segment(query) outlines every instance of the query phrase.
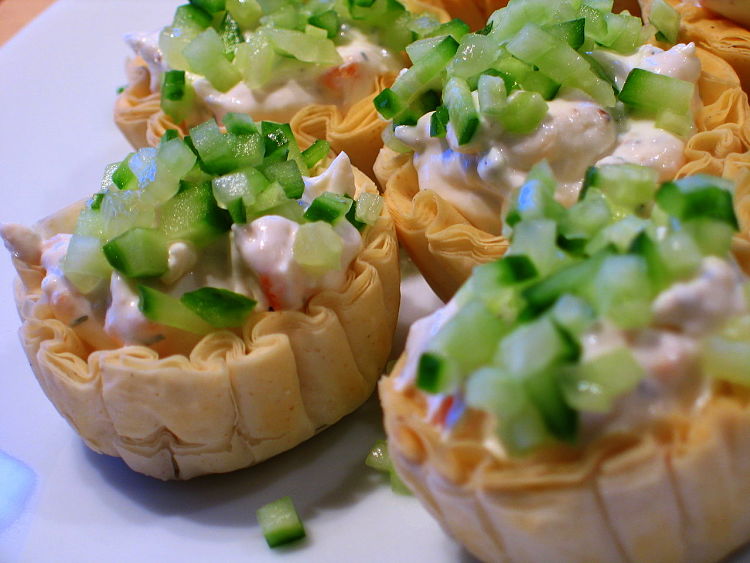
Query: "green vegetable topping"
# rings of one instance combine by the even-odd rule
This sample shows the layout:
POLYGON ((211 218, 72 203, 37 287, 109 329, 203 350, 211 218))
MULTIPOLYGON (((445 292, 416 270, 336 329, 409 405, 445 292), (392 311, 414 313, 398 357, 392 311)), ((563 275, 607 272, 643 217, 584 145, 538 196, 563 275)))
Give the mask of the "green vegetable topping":
MULTIPOLYGON (((493 13, 484 29, 472 34, 452 22, 439 27, 405 48, 414 66, 400 74, 392 86, 379 94, 374 101, 375 107, 384 118, 393 122, 384 135, 387 145, 401 153, 404 148, 392 139, 393 128, 400 125, 414 125, 421 116, 434 110, 430 123, 430 136, 442 138, 452 129, 458 146, 470 143, 480 129, 497 124, 512 135, 525 135, 537 129, 548 112, 547 100, 553 99, 561 88, 582 91, 604 108, 614 108, 618 102, 617 85, 592 55, 597 49, 629 56, 648 40, 655 28, 624 12, 612 14, 612 3, 586 0, 511 0, 506 6, 493 13)), ((676 79, 636 69, 618 97, 630 110, 654 118, 657 126, 679 135, 687 135, 693 126, 690 105, 693 85, 676 79)), ((680 21, 673 9, 660 0, 654 6, 659 32, 675 37, 680 21)))
MULTIPOLYGON (((144 148, 107 167, 100 189, 81 211, 63 263, 64 274, 81 293, 90 294, 108 282, 113 270, 138 283, 141 311, 150 321, 203 335, 218 328, 241 327, 256 306, 256 299, 223 289, 204 286, 176 297, 164 291, 191 271, 194 263, 217 251, 235 224, 245 224, 267 215, 280 216, 300 224, 292 249, 294 260, 310 275, 317 276, 342 268, 343 237, 331 227, 346 218, 360 231, 380 218, 382 199, 379 195, 363 193, 357 199, 325 190, 311 201, 301 200, 306 186, 300 169, 309 170, 329 154, 328 142, 317 142, 304 152, 300 151, 289 125, 268 122, 254 123, 248 116, 230 113, 225 116, 226 133, 212 120, 194 127, 184 140, 174 131, 164 137, 157 148, 144 148)), ((355 185, 335 186, 354 194, 355 185)), ((312 177, 311 186, 319 186, 312 177)))
MULTIPOLYGON (((555 186, 545 162, 533 169, 524 185, 515 192, 507 212, 511 244, 504 259, 479 266, 453 299, 457 309, 429 340, 417 362, 415 386, 428 393, 451 394, 470 407, 490 412, 498 419, 497 435, 511 454, 523 454, 553 442, 576 442, 580 412, 609 413, 619 398, 637 387, 648 372, 628 346, 642 333, 665 328, 654 324, 656 297, 676 284, 696 279, 707 255, 727 260, 733 233, 739 228, 732 201, 732 184, 723 179, 699 174, 658 185, 653 170, 629 164, 592 168, 587 175, 587 189, 578 202, 566 210, 554 200, 555 186), (585 352, 587 337, 606 329, 624 335, 612 347, 592 355, 585 352)), ((750 314, 732 310, 728 326, 704 334, 704 373, 722 379, 750 385, 746 365, 731 358, 750 358, 750 314)))
POLYGON ((287 496, 265 505, 257 510, 256 515, 264 536, 269 546, 273 548, 281 546, 303 538, 306 534, 303 524, 298 515, 291 498, 287 496))

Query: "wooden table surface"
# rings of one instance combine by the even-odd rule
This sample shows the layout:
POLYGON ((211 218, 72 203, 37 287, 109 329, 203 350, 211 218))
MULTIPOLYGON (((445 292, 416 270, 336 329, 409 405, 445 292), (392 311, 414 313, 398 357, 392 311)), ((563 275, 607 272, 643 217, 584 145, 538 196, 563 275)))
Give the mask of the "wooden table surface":
POLYGON ((56 0, 0 0, 0 45, 5 43, 30 21, 56 0))

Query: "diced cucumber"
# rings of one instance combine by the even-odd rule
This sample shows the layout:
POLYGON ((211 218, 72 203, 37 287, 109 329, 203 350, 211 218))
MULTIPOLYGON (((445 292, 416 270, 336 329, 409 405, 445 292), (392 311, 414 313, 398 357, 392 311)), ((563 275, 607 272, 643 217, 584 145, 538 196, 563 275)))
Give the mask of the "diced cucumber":
POLYGON ((442 37, 447 35, 452 37, 456 42, 461 41, 464 36, 470 32, 470 28, 462 19, 455 18, 447 22, 439 25, 433 28, 426 36, 442 37))
POLYGON ((226 0, 189 0, 191 4, 196 6, 202 9, 211 14, 219 12, 225 10, 226 4, 226 0))
POLYGON ((612 214, 603 194, 599 191, 594 190, 587 193, 586 197, 569 208, 560 221, 560 231, 565 237, 588 239, 592 237, 612 221, 612 214))
POLYGON ((226 9, 243 29, 251 29, 255 28, 263 12, 259 4, 256 0, 226 0, 226 9))
POLYGON ((444 89, 443 95, 443 99, 449 115, 450 122, 453 126, 456 137, 459 145, 467 144, 471 141, 479 126, 479 118, 477 110, 475 106, 472 94, 465 80, 459 78, 453 77, 448 82, 444 89))
MULTIPOLYGON (((508 324, 487 310, 481 302, 474 301, 466 304, 451 318, 451 322, 444 325, 431 340, 428 352, 435 356, 448 357, 457 371, 457 377, 463 377, 490 361, 500 340, 508 330, 508 324)), ((460 381, 441 380, 438 388, 433 387, 433 392, 451 392, 451 388, 446 386, 456 385, 460 381)))
POLYGON ((129 278, 159 277, 168 271, 168 253, 167 242, 160 232, 154 229, 148 229, 136 227, 129 230, 106 243, 102 248, 104 255, 111 266, 129 278))
POLYGON ((303 159, 306 167, 309 170, 313 168, 328 155, 330 148, 330 144, 324 140, 318 139, 313 144, 300 153, 303 159))
POLYGON ((515 134, 521 135, 530 133, 537 129, 547 115, 548 109, 548 105, 539 93, 520 90, 510 94, 504 107, 500 109, 497 115, 497 119, 508 132, 515 134))
POLYGON ((653 0, 649 19, 650 23, 655 26, 658 31, 657 38, 673 44, 677 42, 680 26, 680 17, 678 12, 664 0, 653 0))
POLYGON ((156 174, 153 180, 143 188, 143 197, 145 201, 157 205, 168 200, 177 193, 181 179, 196 165, 196 156, 181 139, 175 139, 159 144, 156 160, 156 174))
POLYGON ((546 162, 537 165, 530 173, 525 183, 513 193, 510 207, 506 220, 509 226, 513 226, 522 220, 541 219, 547 219, 560 220, 566 211, 564 207, 554 199, 556 183, 546 162), (550 176, 543 178, 535 178, 532 172, 537 171, 540 175, 543 168, 550 176))
POLYGON ((212 187, 210 183, 205 183, 188 186, 163 205, 161 211, 160 230, 167 240, 174 241, 180 240, 190 242, 200 248, 208 244, 229 230, 231 226, 231 219, 228 213, 218 207, 212 193, 212 187))
POLYGON ((225 12, 224 17, 219 27, 218 31, 221 39, 224 45, 224 52, 226 59, 230 61, 234 60, 236 47, 245 41, 239 25, 229 12, 225 12))
POLYGON ((529 257, 540 274, 544 275, 554 270, 568 260, 556 245, 557 229, 554 221, 547 219, 531 219, 533 220, 522 221, 514 227, 512 243, 506 255, 525 255, 529 257))
POLYGON ((341 64, 342 60, 333 42, 327 38, 320 38, 298 31, 283 29, 268 28, 264 31, 271 44, 280 54, 293 57, 300 61, 324 65, 334 65, 341 64))
POLYGON ((586 254, 594 254, 606 248, 613 246, 620 252, 625 252, 631 245, 636 237, 649 226, 649 222, 636 216, 630 215, 603 228, 586 244, 585 248, 586 254))
POLYGON ((318 276, 334 270, 341 270, 341 257, 343 249, 343 242, 341 238, 328 223, 320 221, 300 225, 295 237, 293 248, 293 260, 311 275, 318 276))
POLYGON ((270 156, 279 148, 285 148, 287 151, 287 159, 295 161, 299 168, 301 174, 306 175, 309 171, 304 158, 302 155, 291 127, 288 123, 277 123, 264 120, 261 124, 261 132, 264 138, 266 154, 270 156))
POLYGON ((642 24, 640 18, 632 16, 626 13, 615 14, 606 12, 605 17, 607 31, 605 36, 598 41, 603 45, 619 53, 629 54, 634 52, 638 48, 642 42, 641 38, 642 24))
POLYGON ((334 224, 344 218, 353 204, 353 200, 348 197, 330 192, 325 192, 313 200, 304 214, 305 219, 312 222, 317 221, 324 221, 328 223, 334 224))
POLYGON ((130 170, 129 162, 134 153, 131 153, 121 162, 113 172, 111 176, 111 180, 117 188, 121 190, 134 189, 138 189, 138 179, 131 169, 130 170))
POLYGON ((533 24, 528 24, 508 43, 507 48, 510 53, 526 63, 537 66, 539 70, 550 78, 561 84, 580 89, 589 95, 596 101, 605 107, 611 107, 615 105, 616 101, 613 90, 610 84, 600 78, 594 73, 586 60, 566 43, 553 37, 533 24))
POLYGON ((603 260, 603 256, 575 263, 560 269, 547 277, 525 289, 522 293, 532 311, 539 313, 553 305, 558 298, 566 293, 579 294, 586 291, 600 268, 603 260))
POLYGON ((682 279, 690 277, 695 274, 699 267, 703 258, 703 254, 700 248, 690 234, 683 230, 671 232, 664 238, 658 242, 659 252, 663 259, 662 265, 665 265, 671 277, 675 279, 682 279))
POLYGON ((261 88, 273 78, 274 70, 278 65, 282 58, 274 49, 265 34, 259 33, 253 33, 247 38, 246 42, 239 45, 235 52, 234 66, 240 71, 243 80, 250 89, 261 88))
POLYGON ((677 78, 651 72, 645 69, 635 68, 630 71, 618 98, 626 105, 649 116, 657 116, 666 110, 681 115, 686 115, 690 112, 694 91, 694 84, 677 78))
POLYGON ((712 219, 696 219, 686 222, 682 225, 686 233, 690 235, 704 255, 714 255, 722 257, 727 255, 731 248, 732 242, 735 232, 735 228, 725 222, 712 219))
POLYGON ((184 305, 178 299, 160 291, 144 285, 138 285, 139 301, 139 308, 146 318, 157 323, 200 335, 204 335, 214 331, 213 327, 184 305))
POLYGON ((485 367, 471 375, 466 385, 465 398, 467 405, 495 414, 498 421, 496 431, 505 446, 515 455, 522 455, 540 447, 550 440, 544 421, 537 407, 530 399, 522 381, 497 368, 485 367))
POLYGON ((615 217, 622 216, 640 211, 642 207, 653 201, 656 192, 658 188, 658 173, 654 168, 632 164, 618 164, 616 165, 605 165, 591 170, 587 175, 589 187, 594 187, 604 192, 608 199, 612 203, 615 217))
POLYGON ((610 411, 615 400, 622 395, 634 389, 638 383, 645 375, 645 370, 635 359, 631 351, 626 348, 617 348, 602 355, 572 367, 565 368, 562 373, 562 388, 567 403, 577 410, 590 412, 605 413, 610 411))
POLYGON ((441 105, 431 114, 430 125, 430 137, 444 138, 447 134, 447 129, 450 117, 446 106, 441 105))
POLYGON ((507 93, 505 83, 502 78, 486 74, 482 74, 479 78, 478 83, 478 94, 480 110, 482 114, 496 117, 500 116, 507 103, 507 93))
POLYGON ((311 16, 308 21, 312 25, 325 30, 327 38, 332 39, 338 34, 341 23, 338 15, 335 10, 328 10, 319 14, 311 16))
POLYGON ((488 69, 497 58, 500 47, 497 43, 487 36, 475 34, 467 34, 461 39, 456 53, 447 66, 447 71, 449 76, 461 78, 465 80, 488 69))
POLYGON ((224 115, 222 122, 228 132, 237 135, 247 135, 259 133, 257 125, 250 116, 246 114, 230 112, 224 115))
POLYGON ((197 290, 183 294, 180 302, 215 328, 228 328, 242 326, 256 305, 256 301, 245 296, 225 289, 210 287, 204 287, 197 290))
POLYGON ((445 391, 452 392, 461 381, 461 374, 455 361, 451 358, 440 352, 425 352, 420 357, 417 368, 417 376, 415 384, 417 388, 431 394, 440 393, 445 391))
POLYGON ((159 34, 159 46, 170 68, 180 70, 188 70, 188 63, 183 54, 184 48, 203 31, 212 24, 212 16, 200 8, 186 3, 176 9, 172 25, 165 28, 159 34))
POLYGON ((510 373, 519 376, 529 376, 546 371, 560 363, 576 361, 580 353, 580 346, 569 338, 565 337, 559 328, 547 317, 543 316, 532 322, 520 325, 502 339, 495 354, 494 363, 510 373))
POLYGON ((731 181, 703 174, 699 174, 664 183, 656 194, 656 202, 665 211, 682 221, 687 221, 695 219, 711 219, 725 223, 737 231, 739 226, 734 210, 732 199, 733 186, 731 181))
POLYGON ((654 289, 649 279, 647 264, 642 257, 634 255, 620 255, 606 257, 597 272, 593 284, 593 295, 595 302, 595 307, 600 314, 608 318, 617 326, 624 329, 634 329, 646 326, 651 319, 651 300, 654 294, 654 289))
POLYGON ((287 197, 294 199, 300 198, 304 192, 304 182, 296 161, 289 160, 262 166, 262 172, 269 180, 277 182, 283 187, 287 197))
POLYGON ((585 18, 578 18, 573 20, 543 25, 542 29, 554 37, 563 41, 569 45, 572 49, 577 50, 583 45, 585 38, 584 30, 585 28, 585 18))
POLYGON ((596 313, 587 302, 579 297, 569 294, 564 294, 559 297, 550 311, 550 315, 554 322, 575 337, 578 337, 591 327, 596 318, 596 313))
POLYGON ((402 111, 406 109, 422 94, 431 88, 435 79, 439 77, 450 60, 455 54, 458 48, 458 44, 451 36, 444 38, 428 53, 398 77, 391 89, 387 88, 377 96, 374 101, 377 110, 387 119, 392 118, 402 111))
POLYGON ((247 168, 240 171, 212 179, 212 192, 219 207, 228 210, 234 223, 246 223, 246 207, 254 204, 258 196, 270 183, 260 172, 252 168, 247 168))
POLYGON ((560 84, 533 67, 512 56, 509 55, 502 57, 493 64, 493 68, 489 72, 495 71, 503 78, 508 92, 515 89, 522 89, 538 93, 546 100, 553 99, 559 90, 560 84))
POLYGON ((379 195, 366 192, 360 195, 355 204, 355 219, 365 224, 370 225, 374 224, 379 219, 381 215, 384 203, 383 197, 379 195))
POLYGON ((112 267, 107 260, 102 251, 101 242, 98 237, 75 234, 70 240, 63 262, 63 272, 68 280, 84 295, 90 293, 99 287, 102 282, 108 278, 112 271, 112 267))
POLYGON ((185 80, 185 70, 170 70, 164 73, 161 91, 161 109, 177 123, 183 122, 190 114, 193 110, 195 102, 195 92, 191 84, 185 80))
POLYGON ((278 547, 305 537, 305 529, 296 511, 291 498, 287 496, 266 505, 257 510, 256 515, 265 539, 270 547, 278 547))
POLYGON ((189 43, 182 52, 189 66, 190 71, 203 76, 219 91, 226 92, 241 80, 241 73, 226 59, 224 43, 215 29, 209 27, 189 43))

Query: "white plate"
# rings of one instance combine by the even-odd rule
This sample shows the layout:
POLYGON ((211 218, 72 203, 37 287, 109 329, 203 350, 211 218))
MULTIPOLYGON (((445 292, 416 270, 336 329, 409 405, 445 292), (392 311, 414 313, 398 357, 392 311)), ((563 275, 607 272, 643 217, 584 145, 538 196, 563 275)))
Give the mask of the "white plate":
MULTIPOLYGON (((395 496, 379 476, 362 464, 369 448, 383 433, 377 401, 373 400, 334 427, 296 449, 255 467, 227 475, 202 478, 184 483, 165 483, 133 473, 118 459, 90 452, 42 394, 24 356, 17 337, 18 319, 12 300, 13 273, 8 256, 0 256, 0 363, 3 367, 0 391, 0 561, 117 562, 186 561, 430 561, 436 563, 468 558, 440 529, 414 498, 395 496), (310 538, 292 548, 275 552, 266 546, 254 517, 256 508, 283 495, 293 496, 310 538)), ((29 224, 61 207, 97 191, 105 164, 121 159, 131 149, 111 121, 116 88, 125 82, 123 66, 128 53, 121 37, 127 32, 153 30, 169 22, 178 0, 60 0, 0 50, 0 220, 29 224)), ((417 297, 406 308, 412 319, 435 305, 434 296, 414 279, 407 291, 417 297)))

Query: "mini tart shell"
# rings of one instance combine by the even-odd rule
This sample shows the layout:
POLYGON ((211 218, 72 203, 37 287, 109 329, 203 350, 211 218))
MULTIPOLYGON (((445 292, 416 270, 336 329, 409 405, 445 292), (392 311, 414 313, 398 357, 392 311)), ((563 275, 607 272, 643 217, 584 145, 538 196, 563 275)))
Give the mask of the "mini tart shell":
POLYGON ((507 459, 485 447, 485 439, 495 423, 489 415, 474 410, 448 434, 427 419, 426 396, 411 386, 403 388, 396 381, 407 361, 403 355, 391 374, 379 384, 390 454, 399 474, 446 531, 483 562, 554 562, 663 563, 718 561, 750 539, 750 514, 745 503, 750 491, 750 395, 748 390, 717 383, 707 401, 694 412, 663 418, 633 432, 606 436, 583 448, 550 448, 528 457, 507 459))
MULTIPOLYGON (((449 202, 430 189, 420 189, 417 174, 410 155, 399 154, 385 147, 380 152, 374 168, 376 176, 385 190, 385 201, 394 219, 400 241, 435 292, 444 300, 448 300, 469 276, 473 266, 500 258, 508 247, 507 239, 478 229, 449 202)), ((684 152, 685 162, 676 177, 699 173, 705 173, 740 180, 750 168, 750 110, 747 94, 743 91, 738 77, 730 65, 718 56, 699 48, 697 54, 703 68, 698 84, 702 105, 696 116, 696 132, 688 141, 684 152)))
MULTIPOLYGON (((355 166, 371 177, 373 164, 383 143, 381 137, 385 124, 375 109, 373 101, 377 94, 393 83, 396 73, 378 75, 372 82, 370 94, 355 103, 345 111, 334 105, 313 104, 289 115, 287 119, 301 148, 305 149, 317 139, 326 139, 335 153, 346 152, 355 166)), ((184 137, 190 128, 212 117, 208 109, 203 108, 187 122, 177 124, 160 109, 160 92, 153 92, 150 87, 150 73, 144 61, 138 56, 126 63, 127 86, 115 101, 114 114, 115 123, 134 148, 156 146, 167 129, 177 129, 184 137)), ((416 13, 429 12, 441 21, 448 21, 449 17, 441 7, 416 0, 404 2, 410 10, 416 13)))
MULTIPOLYGON (((252 465, 298 445, 360 406, 370 395, 389 356, 398 313, 400 290, 398 247, 392 221, 386 212, 363 233, 363 248, 350 266, 345 284, 339 291, 324 290, 311 297, 302 311, 280 311, 252 314, 246 324, 238 331, 218 330, 200 339, 187 354, 169 354, 139 345, 102 350, 90 343, 105 340, 100 327, 89 320, 73 328, 56 319, 39 286, 45 274, 42 266, 13 259, 19 275, 16 285, 16 299, 22 322, 19 336, 42 390, 93 451, 121 457, 133 470, 161 479, 187 479, 209 473, 223 473, 252 465)), ((73 231, 80 203, 41 221, 36 230, 44 238, 73 231)), ((375 185, 362 172, 355 170, 357 189, 377 193, 375 185)))

